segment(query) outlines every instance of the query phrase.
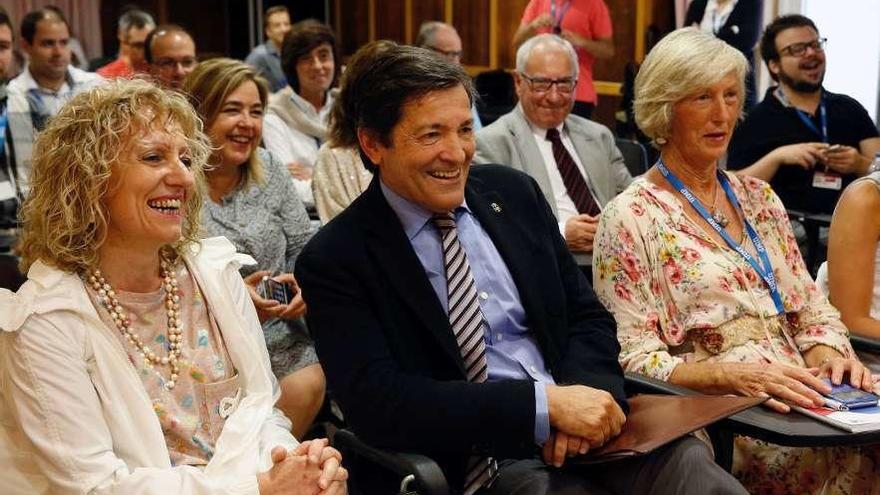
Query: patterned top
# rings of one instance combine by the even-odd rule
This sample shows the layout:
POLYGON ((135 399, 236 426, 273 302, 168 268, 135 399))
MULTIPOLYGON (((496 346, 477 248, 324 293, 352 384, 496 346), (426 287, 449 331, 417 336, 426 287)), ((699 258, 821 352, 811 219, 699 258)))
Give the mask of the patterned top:
MULTIPOLYGON (((175 269, 179 287, 183 344, 181 348, 181 376, 173 390, 166 390, 164 385, 169 372, 169 367, 155 367, 147 363, 136 347, 119 333, 115 332, 139 376, 158 416, 169 452, 172 465, 206 465, 213 456, 215 446, 224 425, 226 413, 238 400, 240 392, 239 380, 227 352, 215 321, 210 315, 202 294, 184 264, 180 263, 175 269)), ((160 357, 168 355, 167 325, 164 288, 150 293, 133 293, 117 291, 117 298, 132 321, 131 327, 145 343, 160 357)), ((85 284, 102 321, 111 329, 116 328, 105 307, 97 301, 97 295, 89 284, 85 284)))
POLYGON ((320 149, 315 163, 312 184, 314 194, 315 204, 322 224, 326 224, 342 211, 367 188, 374 175, 364 167, 357 148, 330 147, 326 142, 320 149))
POLYGON ((258 270, 269 270, 275 274, 293 272, 296 257, 314 233, 304 206, 292 184, 285 166, 266 150, 261 147, 258 151, 264 170, 264 183, 236 189, 221 200, 219 204, 212 201, 206 201, 203 216, 203 224, 212 236, 225 236, 235 245, 237 250, 255 258, 258 266, 243 266, 241 272, 245 276, 258 270))
MULTIPOLYGON (((829 345, 846 356, 854 356, 847 333, 836 311, 812 281, 802 260, 783 205, 768 184, 758 179, 728 174, 733 189, 749 220, 764 243, 778 283, 786 312, 779 316, 764 282, 748 262, 725 244, 721 246, 685 213, 685 205, 672 194, 642 178, 636 179, 629 188, 607 205, 602 214, 595 242, 594 285, 600 299, 616 317, 621 348, 620 360, 625 369, 666 380, 679 363, 697 361, 780 362, 804 367, 801 354, 817 344, 829 345)), ((754 255, 755 248, 745 235, 744 247, 754 255)))

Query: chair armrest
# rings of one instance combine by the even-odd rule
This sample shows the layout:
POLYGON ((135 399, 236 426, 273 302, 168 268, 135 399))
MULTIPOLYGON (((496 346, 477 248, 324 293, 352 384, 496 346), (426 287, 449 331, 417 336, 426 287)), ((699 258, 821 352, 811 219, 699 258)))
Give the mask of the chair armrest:
POLYGON ((627 371, 625 374, 625 388, 628 395, 641 393, 654 394, 677 395, 681 396, 694 395, 700 395, 696 391, 661 380, 655 379, 636 372, 627 371))
POLYGON ((334 436, 333 441, 334 447, 343 453, 344 459, 347 451, 393 472, 403 479, 413 474, 420 494, 429 495, 449 495, 450 491, 445 476, 436 462, 426 456, 417 454, 392 452, 373 447, 365 443, 349 430, 341 429, 334 436))
POLYGON ((852 345, 855 350, 880 355, 880 340, 851 333, 850 336, 850 340, 852 345))

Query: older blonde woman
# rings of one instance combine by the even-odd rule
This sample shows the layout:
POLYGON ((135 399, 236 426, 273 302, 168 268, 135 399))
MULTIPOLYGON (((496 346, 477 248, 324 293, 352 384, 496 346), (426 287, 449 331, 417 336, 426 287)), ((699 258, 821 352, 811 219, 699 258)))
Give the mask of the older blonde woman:
MULTIPOLYGON (((623 367, 707 393, 769 396, 768 407, 788 413, 790 403, 806 407, 822 404, 820 393, 830 391, 821 377, 871 390, 872 374, 855 358, 846 330, 835 311, 813 283, 801 258, 782 203, 765 182, 720 171, 716 163, 725 154, 732 131, 741 113, 747 63, 741 53, 710 35, 689 27, 668 35, 649 53, 636 79, 635 112, 637 122, 662 153, 659 162, 604 209, 595 241, 594 284, 599 297, 616 316, 623 367)), ((867 493, 878 489, 874 458, 880 460, 873 449, 792 449, 770 446, 745 438, 736 440, 734 470, 749 491, 757 493, 867 493)))
POLYGON ((345 471, 338 467, 339 455, 322 440, 298 445, 290 430, 290 422, 274 407, 279 387, 272 375, 259 322, 238 272, 239 264, 253 262, 222 238, 197 241, 202 197, 196 185, 211 148, 197 116, 184 98, 143 81, 120 81, 77 96, 54 118, 36 140, 30 194, 23 206, 22 266, 29 279, 16 294, 0 290, 0 457, 0 485, 5 493, 183 493, 188 494, 345 493, 345 471))
POLYGON ((314 232, 305 209, 282 163, 259 145, 262 134, 262 122, 268 96, 268 85, 253 68, 237 60, 218 58, 201 63, 185 80, 184 89, 203 121, 214 148, 206 175, 208 199, 203 215, 203 224, 210 234, 225 236, 242 252, 256 258, 257 266, 244 266, 241 270, 264 330, 273 371, 280 382, 282 396, 278 405, 292 420, 294 436, 304 435, 320 409, 324 399, 325 379, 303 319, 307 307, 292 274, 296 257, 314 232), (293 296, 287 305, 262 297, 255 288, 263 276, 269 276, 289 286, 293 296))

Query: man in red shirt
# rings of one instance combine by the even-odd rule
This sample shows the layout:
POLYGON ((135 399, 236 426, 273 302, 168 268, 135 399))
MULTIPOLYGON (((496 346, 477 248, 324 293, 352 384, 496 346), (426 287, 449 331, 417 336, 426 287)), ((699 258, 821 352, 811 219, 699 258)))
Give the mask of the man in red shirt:
POLYGON ((517 47, 527 39, 537 34, 554 33, 569 41, 575 48, 578 55, 579 75, 575 92, 575 102, 572 113, 589 119, 597 101, 597 96, 592 79, 592 67, 594 60, 613 57, 614 52, 612 23, 608 9, 603 0, 530 0, 524 11, 520 26, 514 36, 513 43, 517 47))
POLYGON ((126 12, 120 17, 118 24, 118 37, 120 44, 119 57, 114 61, 100 68, 96 72, 107 79, 132 77, 135 73, 142 73, 147 72, 148 66, 144 58, 144 42, 147 36, 156 26, 152 17, 146 12, 134 9, 126 12))

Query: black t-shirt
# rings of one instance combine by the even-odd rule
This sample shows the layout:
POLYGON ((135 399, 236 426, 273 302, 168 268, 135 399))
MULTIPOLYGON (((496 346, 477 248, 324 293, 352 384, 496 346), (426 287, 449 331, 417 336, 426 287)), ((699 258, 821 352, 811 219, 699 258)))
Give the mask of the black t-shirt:
MULTIPOLYGON (((775 88, 769 88, 761 103, 754 107, 736 130, 730 144, 727 163, 728 168, 736 170, 748 167, 776 148, 790 144, 821 141, 821 136, 805 124, 798 115, 796 109, 784 106, 773 93, 775 88)), ((780 167, 770 183, 787 208, 816 213, 832 213, 842 190, 834 190, 812 187, 814 170, 806 170, 796 165, 785 165, 780 167)), ((862 140, 878 136, 878 131, 865 109, 855 100, 845 95, 823 91, 827 117, 827 126, 830 144, 841 144, 859 149, 859 144, 862 140)), ((843 176, 843 188, 857 178, 856 173, 843 176)), ((812 119, 816 129, 822 129, 818 110, 812 119)))

